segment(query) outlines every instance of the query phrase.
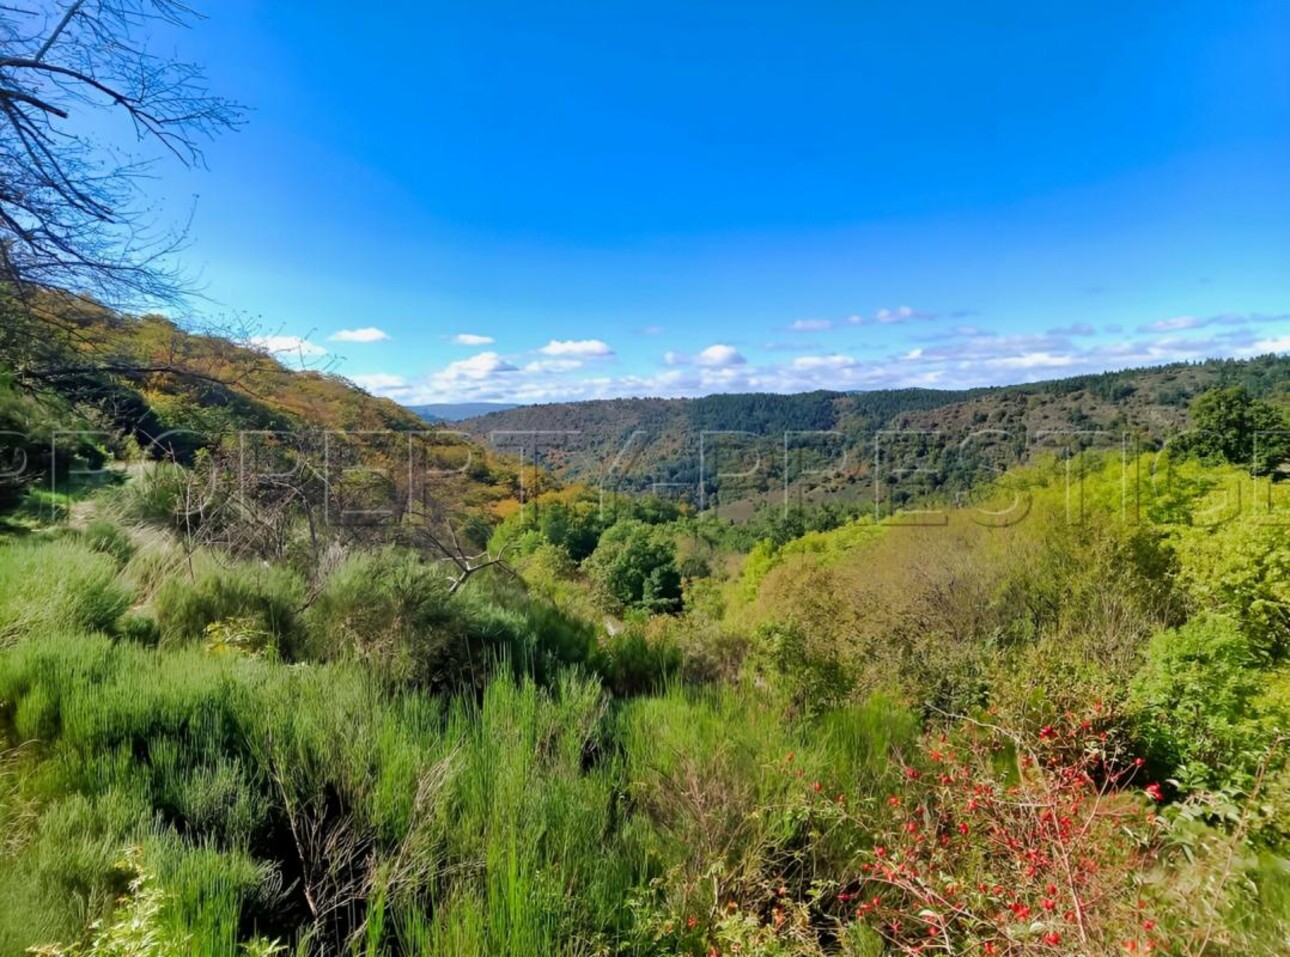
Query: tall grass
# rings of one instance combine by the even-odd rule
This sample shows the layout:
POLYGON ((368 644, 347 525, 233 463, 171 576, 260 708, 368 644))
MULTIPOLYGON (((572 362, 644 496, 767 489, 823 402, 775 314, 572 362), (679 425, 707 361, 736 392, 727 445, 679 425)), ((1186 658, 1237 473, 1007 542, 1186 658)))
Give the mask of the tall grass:
POLYGON ((886 755, 910 734, 909 718, 883 705, 857 709, 813 726, 787 727, 776 704, 746 689, 697 694, 682 689, 613 706, 596 679, 565 672, 545 686, 502 669, 479 694, 437 699, 413 691, 395 692, 357 663, 287 666, 256 658, 215 657, 194 646, 152 649, 99 637, 63 633, 18 645, 0 657, 0 689, 6 737, 33 742, 19 791, 3 799, 38 801, 40 815, 0 869, 0 953, 73 934, 122 892, 121 849, 134 843, 167 895, 165 926, 202 942, 192 953, 230 956, 252 934, 365 953, 415 953, 462 957, 664 952, 629 903, 640 900, 669 913, 714 916, 726 893, 752 901, 762 878, 812 880, 845 859, 848 848, 819 845, 808 862, 800 797, 814 778, 858 796, 883 786, 886 755))
POLYGON ((117 579, 117 563, 110 555, 74 541, 23 541, 0 547, 0 647, 47 630, 109 631, 130 603, 130 593, 117 579))

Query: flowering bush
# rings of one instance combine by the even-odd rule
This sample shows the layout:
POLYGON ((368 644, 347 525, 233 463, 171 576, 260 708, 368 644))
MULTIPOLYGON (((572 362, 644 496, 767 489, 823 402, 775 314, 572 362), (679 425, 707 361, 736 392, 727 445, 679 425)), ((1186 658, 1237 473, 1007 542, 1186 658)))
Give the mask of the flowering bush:
POLYGON ((1141 896, 1140 880, 1155 858, 1158 826, 1152 806, 1166 796, 1158 784, 1137 785, 1143 764, 1119 754, 1095 718, 1045 727, 1028 740, 991 726, 966 722, 949 735, 927 738, 922 756, 905 767, 904 786, 886 798, 878 822, 860 817, 854 823, 875 829, 875 840, 854 881, 837 894, 838 901, 879 933, 897 953, 994 955, 1152 953, 1164 947, 1151 910, 1141 896))

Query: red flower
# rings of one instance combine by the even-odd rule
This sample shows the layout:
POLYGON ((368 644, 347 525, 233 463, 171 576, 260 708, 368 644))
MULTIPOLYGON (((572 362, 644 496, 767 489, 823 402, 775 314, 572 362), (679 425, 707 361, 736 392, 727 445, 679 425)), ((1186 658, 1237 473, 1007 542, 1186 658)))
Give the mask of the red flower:
POLYGON ((970 831, 970 827, 968 823, 963 822, 958 825, 958 829, 959 833, 963 835, 967 835, 970 831))
POLYGON ((1043 936, 1044 942, 1053 946, 1059 945, 1061 941, 1061 935, 1055 932, 1051 932, 1043 936))
POLYGON ((1155 783, 1150 783, 1144 789, 1146 794, 1153 800, 1159 802, 1164 800, 1164 794, 1159 784, 1155 783))

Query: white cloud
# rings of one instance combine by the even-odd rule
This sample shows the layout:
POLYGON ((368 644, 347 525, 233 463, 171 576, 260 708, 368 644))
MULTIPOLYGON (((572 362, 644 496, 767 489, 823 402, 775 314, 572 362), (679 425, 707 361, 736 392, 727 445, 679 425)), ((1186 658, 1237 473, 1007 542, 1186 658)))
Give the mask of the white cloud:
POLYGON ((1180 316, 1158 321, 1139 327, 1139 332, 1169 332, 1199 329, 1213 325, 1238 326, 1258 321, 1283 320, 1286 316, 1268 317, 1256 315, 1229 314, 1206 317, 1180 316))
POLYGON ((252 336, 248 342, 256 348, 275 356, 288 354, 303 357, 318 357, 327 354, 327 349, 304 338, 287 335, 252 336))
POLYGON ((877 322, 885 324, 892 324, 904 322, 915 316, 914 310, 908 306, 901 306, 895 309, 891 309, 883 308, 878 310, 874 317, 877 322))
POLYGON ((527 363, 522 370, 527 373, 564 372, 575 370, 583 366, 583 362, 576 359, 550 359, 546 360, 537 360, 527 363))
POLYGON ((822 331, 832 328, 832 322, 827 319, 800 319, 793 322, 790 327, 794 331, 822 331))
POLYGON ((551 340, 538 351, 544 354, 552 356, 574 356, 587 358, 606 357, 614 354, 612 349, 603 341, 596 339, 584 340, 551 340))
POLYGON ((664 332, 663 327, 656 325, 650 325, 641 330, 642 334, 651 336, 658 335, 664 332))
POLYGON ((438 380, 448 384, 462 380, 485 380, 496 374, 514 372, 518 371, 517 367, 501 357, 495 352, 487 351, 463 360, 454 361, 434 376, 438 380))
POLYGON ((371 343, 390 339, 389 335, 381 329, 374 327, 364 327, 355 329, 340 330, 330 336, 330 340, 334 341, 356 343, 371 343))
POLYGON ((492 344, 495 340, 490 336, 467 333, 461 333, 452 337, 452 344, 468 346, 478 346, 492 344))
POLYGON ((1042 333, 995 334, 962 325, 935 335, 919 335, 899 346, 871 347, 853 355, 806 352, 779 357, 768 351, 747 359, 732 345, 720 342, 696 353, 667 351, 655 372, 608 375, 595 368, 594 356, 580 356, 557 341, 556 355, 529 356, 524 363, 489 351, 451 364, 420 379, 404 383, 396 376, 355 378, 406 403, 477 400, 527 403, 649 395, 674 397, 699 396, 719 392, 799 392, 817 389, 860 390, 911 387, 959 388, 1005 384, 1190 359, 1290 351, 1282 316, 1253 317, 1233 333, 1224 327, 1238 325, 1231 316, 1213 320, 1220 334, 1208 336, 1184 329, 1170 335, 1150 334, 1091 340, 1074 334, 1074 327, 1042 333))
POLYGON ((1250 350, 1254 354, 1290 352, 1290 335, 1261 339, 1253 343, 1250 350))
POLYGON ((1096 334, 1096 330, 1092 325, 1085 323, 1077 323, 1066 326, 1054 328, 1049 330, 1049 335, 1060 336, 1091 336, 1096 334))
POLYGON ((858 365, 857 361, 849 356, 837 354, 822 356, 803 356, 795 358, 792 363, 794 369, 806 371, 831 369, 835 370, 852 368, 858 365))
POLYGON ((400 391, 409 387, 406 381, 402 376, 384 373, 353 375, 350 380, 367 391, 379 394, 385 394, 400 391))
POLYGON ((1195 329, 1204 324, 1203 320, 1193 316, 1179 316, 1173 318, 1157 321, 1141 327, 1141 331, 1163 332, 1195 329))
POLYGON ((986 364, 996 368, 1011 369, 1061 368, 1071 365, 1074 361, 1073 356, 1040 352, 1034 352, 1011 356, 1006 356, 988 360, 986 364))
POLYGON ((746 360, 733 346, 722 344, 714 344, 700 351, 694 359, 697 364, 708 367, 728 367, 746 364, 746 360))

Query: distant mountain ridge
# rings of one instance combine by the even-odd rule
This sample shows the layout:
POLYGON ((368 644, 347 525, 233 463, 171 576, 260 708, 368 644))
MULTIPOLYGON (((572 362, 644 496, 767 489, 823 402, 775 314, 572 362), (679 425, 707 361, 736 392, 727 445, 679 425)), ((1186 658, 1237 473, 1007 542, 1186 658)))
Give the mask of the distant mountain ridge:
MULTIPOLYGON (((862 496, 873 445, 887 433, 900 433, 899 443, 923 445, 919 468, 930 462, 927 481, 949 488, 968 486, 980 470, 1023 460, 1034 448, 1035 437, 1063 433, 1128 433, 1153 442, 1185 424, 1189 399, 1210 388, 1242 383, 1255 395, 1290 401, 1290 356, 1269 355, 1245 360, 1227 359, 1139 368, 1017 385, 959 390, 907 389, 844 393, 824 390, 797 394, 719 394, 694 399, 626 398, 521 406, 459 421, 456 425, 499 451, 533 455, 525 433, 538 433, 538 461, 566 480, 598 482, 608 480, 622 489, 666 491, 701 499, 722 489, 725 502, 774 496, 785 481, 850 497, 862 496), (939 448, 953 449, 974 433, 990 436, 992 462, 953 463, 939 448)), ((909 460, 888 435, 889 456, 909 460)))

